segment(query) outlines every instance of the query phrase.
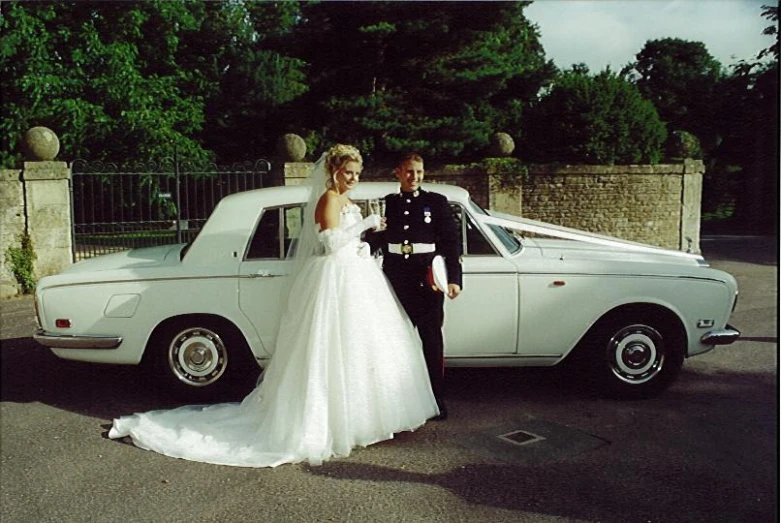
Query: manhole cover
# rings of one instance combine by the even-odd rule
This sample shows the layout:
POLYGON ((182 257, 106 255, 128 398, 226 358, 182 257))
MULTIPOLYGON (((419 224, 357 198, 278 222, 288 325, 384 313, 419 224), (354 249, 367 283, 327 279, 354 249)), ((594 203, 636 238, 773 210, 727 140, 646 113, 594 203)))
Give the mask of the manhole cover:
POLYGON ((608 444, 606 440, 573 428, 530 417, 523 419, 509 420, 498 426, 481 430, 462 433, 455 436, 457 443, 480 455, 490 458, 523 465, 533 465, 564 460, 585 452, 589 452, 608 444))
POLYGON ((544 437, 525 431, 519 430, 496 436, 500 439, 516 445, 524 445, 533 443, 544 440, 544 437))

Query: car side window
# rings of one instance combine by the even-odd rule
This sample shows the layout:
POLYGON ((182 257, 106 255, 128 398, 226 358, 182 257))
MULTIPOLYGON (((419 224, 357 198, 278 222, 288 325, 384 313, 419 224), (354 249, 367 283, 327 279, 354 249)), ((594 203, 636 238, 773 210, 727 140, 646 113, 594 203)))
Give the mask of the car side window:
POLYGON ((303 215, 303 207, 300 205, 283 208, 284 222, 283 251, 283 257, 286 256, 293 240, 298 238, 301 230, 303 215))
POLYGON ((451 203, 451 208, 459 230, 460 232, 462 249, 464 255, 496 255, 497 252, 476 225, 467 212, 458 204, 451 203))
POLYGON ((259 221, 249 245, 248 251, 245 259, 284 259, 292 241, 297 238, 301 228, 302 209, 300 205, 293 206, 265 209, 259 221))
POLYGON ((264 209, 249 246, 246 259, 280 258, 280 209, 275 208, 271 209, 264 209))

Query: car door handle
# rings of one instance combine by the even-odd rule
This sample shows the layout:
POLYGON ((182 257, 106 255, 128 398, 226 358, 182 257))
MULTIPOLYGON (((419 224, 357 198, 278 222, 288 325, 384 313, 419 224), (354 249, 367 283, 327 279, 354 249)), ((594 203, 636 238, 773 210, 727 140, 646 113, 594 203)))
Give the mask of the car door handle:
POLYGON ((247 275, 251 278, 271 278, 283 276, 282 274, 275 274, 268 271, 262 270, 247 275))

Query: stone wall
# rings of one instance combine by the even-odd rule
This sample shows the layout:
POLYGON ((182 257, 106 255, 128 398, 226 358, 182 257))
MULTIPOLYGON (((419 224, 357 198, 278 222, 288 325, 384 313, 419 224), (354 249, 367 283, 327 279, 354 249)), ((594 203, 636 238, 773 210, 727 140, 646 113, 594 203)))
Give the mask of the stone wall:
MULTIPOLYGON (((577 165, 527 165, 527 172, 500 171, 490 162, 459 166, 450 165, 426 170, 426 181, 458 185, 468 190, 473 199, 483 207, 514 215, 676 250, 689 250, 699 253, 700 207, 704 166, 700 160, 687 160, 676 164, 607 166, 577 165)), ((289 185, 300 183, 306 179, 310 163, 287 163, 285 167, 285 183, 289 185)), ((368 166, 361 177, 365 181, 395 181, 391 167, 383 166, 368 166)), ((521 164, 517 164, 518 171, 522 170, 521 164)))
POLYGON ((35 268, 35 277, 39 278, 59 272, 72 263, 71 215, 69 186, 70 170, 65 162, 54 161, 25 162, 22 170, 0 170, 0 278, 0 299, 16 295, 19 290, 6 256, 9 247, 20 247, 20 237, 26 231, 29 235, 36 253, 35 268))
POLYGON ((16 295, 18 291, 17 284, 8 262, 6 254, 9 247, 20 247, 20 237, 25 233, 24 189, 20 170, 14 170, 2 169, 0 175, 0 298, 16 295))
POLYGON ((521 209, 524 217, 671 249, 699 251, 700 204, 704 167, 701 161, 688 160, 680 164, 611 166, 531 166, 522 186, 521 209))

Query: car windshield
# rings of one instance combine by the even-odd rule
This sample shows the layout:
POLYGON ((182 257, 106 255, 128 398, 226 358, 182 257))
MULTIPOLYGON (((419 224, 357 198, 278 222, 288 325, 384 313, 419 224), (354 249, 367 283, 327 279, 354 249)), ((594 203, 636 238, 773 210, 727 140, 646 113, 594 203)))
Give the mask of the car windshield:
MULTIPOLYGON (((511 230, 500 226, 491 224, 488 227, 500 241, 510 254, 516 254, 522 247, 521 243, 511 230)), ((478 215, 488 215, 488 212, 481 208, 477 203, 470 199, 470 208, 473 214, 478 215)))

